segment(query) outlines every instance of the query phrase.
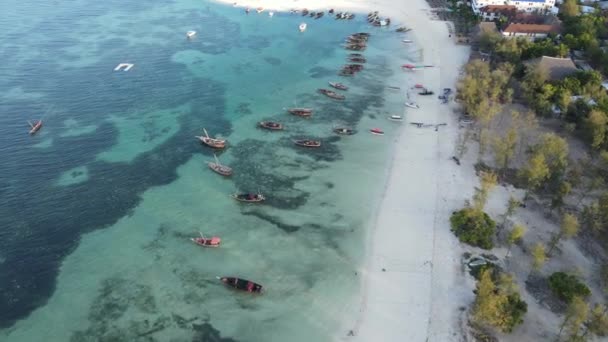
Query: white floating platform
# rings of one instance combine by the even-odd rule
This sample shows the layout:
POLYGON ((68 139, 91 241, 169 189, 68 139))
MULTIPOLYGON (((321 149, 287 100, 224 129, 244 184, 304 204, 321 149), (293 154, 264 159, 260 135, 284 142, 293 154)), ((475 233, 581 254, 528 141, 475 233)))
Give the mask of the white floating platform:
POLYGON ((120 63, 115 67, 114 71, 118 71, 122 70, 125 71, 129 71, 134 65, 135 64, 127 63, 120 63))

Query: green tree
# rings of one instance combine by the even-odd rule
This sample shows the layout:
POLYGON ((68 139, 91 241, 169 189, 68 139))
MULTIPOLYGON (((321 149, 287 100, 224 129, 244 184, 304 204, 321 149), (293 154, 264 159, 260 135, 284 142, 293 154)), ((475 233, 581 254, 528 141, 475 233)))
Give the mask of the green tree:
POLYGON ((569 213, 565 213, 562 218, 562 221, 560 226, 560 230, 558 234, 554 235, 549 244, 550 246, 549 250, 546 254, 550 255, 556 246, 563 238, 568 239, 574 237, 578 233, 579 227, 579 223, 577 217, 569 213))
POLYGON ((587 140, 594 149, 598 149, 603 146, 606 139, 606 135, 607 129, 608 119, 604 113, 600 111, 596 110, 592 110, 589 115, 584 121, 584 129, 587 140))
POLYGON ((533 270, 538 271, 540 270, 545 263, 547 259, 547 256, 545 250, 545 246, 541 243, 540 242, 535 244, 531 251, 533 259, 533 265, 532 263, 533 270))
POLYGON ((525 167, 520 170, 519 174, 523 179, 526 185, 527 190, 526 197, 528 196, 529 192, 535 191, 550 175, 549 167, 546 162, 545 155, 536 153, 531 156, 527 163, 525 167))
POLYGON ((495 173, 489 172, 482 172, 481 174, 480 187, 475 189, 475 193, 473 197, 474 208, 479 211, 483 211, 490 191, 494 188, 497 183, 497 177, 495 173))
POLYGON ((511 276, 500 276, 500 286, 496 286, 492 278, 490 271, 486 269, 482 271, 476 287, 476 298, 473 307, 473 317, 475 321, 485 323, 495 327, 502 331, 507 333, 512 331, 515 326, 523 322, 523 318, 527 310, 527 304, 521 299, 511 276))
POLYGON ((583 283, 578 280, 575 276, 567 274, 563 272, 554 272, 548 279, 549 286, 552 291, 555 295, 561 299, 566 302, 570 302, 576 297, 584 298, 588 297, 591 293, 589 288, 583 283))
POLYGON ((526 231, 526 227, 525 226, 520 224, 516 224, 510 232, 507 238, 507 242, 508 248, 507 252, 506 257, 509 255, 513 244, 517 243, 522 240, 523 237, 526 231))
POLYGON ((535 152, 544 155, 546 163, 550 168, 552 173, 560 173, 564 171, 567 165, 567 159, 569 150, 567 141, 553 133, 546 133, 541 136, 541 142, 534 147, 535 152))
POLYGON ((505 137, 496 137, 493 143, 495 160, 496 164, 500 169, 504 170, 508 168, 509 163, 515 152, 517 141, 517 132, 515 127, 512 127, 507 133, 505 137))
POLYGON ((494 236, 496 224, 486 213, 477 210, 473 208, 466 208, 453 213, 450 219, 451 229, 458 238, 462 242, 485 249, 491 249, 493 245, 492 237, 494 236))
POLYGON ((588 332, 591 332, 598 336, 603 337, 608 335, 608 306, 604 305, 596 304, 591 311, 590 314, 589 320, 587 324, 588 332))
POLYGON ((502 215, 503 219, 502 225, 503 227, 506 223, 506 222, 511 216, 515 214, 516 209, 521 205, 521 202, 516 199, 512 196, 510 196, 507 204, 507 208, 504 214, 502 215))
POLYGON ((561 6, 560 7, 560 13, 563 18, 575 17, 579 15, 580 13, 579 6, 576 0, 565 0, 561 6))
POLYGON ((558 340, 560 339, 563 329, 565 328, 568 334, 569 340, 574 340, 578 339, 584 324, 587 319, 589 310, 589 306, 582 298, 578 297, 574 297, 570 303, 568 307, 565 315, 564 320, 560 328, 558 335, 558 340))
POLYGON ((553 194, 551 202, 551 211, 555 209, 560 209, 564 204, 564 198, 569 194, 570 194, 572 188, 571 184, 567 181, 561 181, 559 186, 556 192, 553 194))
POLYGON ((591 230, 595 232, 601 232, 605 231, 608 224, 608 193, 603 193, 598 199, 597 201, 588 206, 584 207, 582 215, 582 219, 584 226, 591 230))

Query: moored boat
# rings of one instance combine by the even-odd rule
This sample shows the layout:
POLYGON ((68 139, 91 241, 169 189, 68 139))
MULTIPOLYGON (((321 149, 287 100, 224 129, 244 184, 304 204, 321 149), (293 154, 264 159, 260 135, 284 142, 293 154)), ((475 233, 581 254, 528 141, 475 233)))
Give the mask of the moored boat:
POLYGON ((403 121, 403 116, 399 115, 392 115, 388 117, 389 120, 394 121, 403 121))
POLYGON ((286 110, 293 115, 304 117, 308 117, 312 116, 312 114, 313 110, 308 108, 290 108, 286 110))
POLYGON ((406 102, 405 105, 406 106, 412 108, 417 109, 421 108, 416 103, 412 102, 406 102))
POLYGON ((187 31, 186 35, 188 38, 192 38, 196 35, 196 31, 190 30, 192 31, 187 31))
POLYGON ((30 129, 29 134, 32 135, 33 135, 39 131, 42 126, 42 120, 39 120, 34 123, 28 121, 29 126, 30 124, 30 129))
POLYGON ((252 193, 242 193, 240 194, 233 194, 232 197, 236 200, 242 202, 252 203, 256 203, 263 202, 266 198, 262 194, 256 193, 258 194, 252 193))
POLYGON ((381 129, 377 128, 372 128, 371 130, 370 128, 370 133, 377 135, 384 135, 384 133, 381 129))
POLYGON ((294 143, 299 146, 313 148, 317 148, 321 146, 321 142, 316 140, 302 139, 300 140, 294 140, 294 143))
POLYGON ((191 241, 200 246, 205 247, 219 247, 222 240, 218 237, 213 236, 215 237, 208 238, 204 237, 202 233, 199 232, 200 236, 201 237, 190 238, 191 241))
POLYGON ((329 82, 329 85, 333 87, 334 88, 341 90, 348 90, 348 87, 345 85, 341 83, 337 82, 329 82))
POLYGON ((333 132, 340 135, 353 135, 357 132, 354 130, 349 128, 343 127, 335 127, 337 128, 333 128, 333 132))
POLYGON ((262 121, 258 123, 259 127, 270 130, 283 130, 283 125, 279 123, 270 121, 262 121))
POLYGON ((245 279, 241 279, 236 277, 217 277, 221 282, 230 287, 239 290, 251 293, 261 293, 263 286, 254 282, 245 279))
POLYGON ((366 59, 362 57, 349 57, 348 60, 355 63, 366 63, 366 59))
POLYGON ((418 93, 420 95, 424 95, 428 96, 429 95, 433 95, 434 93, 434 92, 429 90, 425 88, 423 91, 418 93))
POLYGON ((408 32, 412 30, 411 28, 408 28, 404 26, 398 28, 397 27, 396 32, 408 32))
POLYGON ((196 136, 202 143, 210 147, 217 149, 221 149, 225 148, 226 140, 220 139, 210 138, 205 128, 203 128, 203 130, 205 134, 205 136, 196 136))
POLYGON ((299 30, 300 32, 304 32, 306 30, 307 26, 307 24, 305 23, 301 23, 299 26, 299 30))
POLYGON ((216 155, 214 153, 214 156, 215 162, 208 162, 208 167, 215 172, 223 176, 228 176, 232 175, 233 171, 232 168, 229 167, 220 163, 216 155))
POLYGON ((339 94, 333 91, 320 88, 322 89, 318 89, 318 92, 324 95, 333 99, 340 100, 344 100, 345 98, 345 96, 341 94, 339 94))
POLYGON ((405 39, 401 41, 404 43, 408 43, 406 44, 413 43, 413 41, 411 40, 405 39))

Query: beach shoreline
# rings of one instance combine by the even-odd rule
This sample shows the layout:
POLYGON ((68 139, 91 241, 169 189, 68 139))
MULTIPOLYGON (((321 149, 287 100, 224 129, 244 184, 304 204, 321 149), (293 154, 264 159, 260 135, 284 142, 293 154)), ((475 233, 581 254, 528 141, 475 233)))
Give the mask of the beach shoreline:
MULTIPOLYGON (((460 268, 460 246, 449 230, 449 218, 452 211, 460 207, 477 180, 469 165, 458 166, 451 159, 454 144, 458 135, 458 120, 453 111, 458 107, 453 102, 447 105, 440 104, 435 96, 421 97, 412 92, 412 99, 422 107, 416 110, 403 110, 407 121, 436 124, 448 123, 437 131, 404 124, 396 138, 382 198, 373 212, 367 233, 366 258, 361 268, 362 280, 359 307, 355 318, 345 317, 344 326, 337 331, 336 340, 367 341, 440 341, 461 340, 460 307, 465 306, 471 297, 464 289, 460 268)), ((444 88, 455 88, 461 67, 468 61, 470 50, 469 46, 458 46, 449 35, 447 22, 431 20, 430 7, 425 0, 414 0, 398 3, 387 0, 368 2, 361 0, 335 0, 331 1, 307 0, 288 3, 276 0, 251 0, 238 2, 236 6, 251 8, 263 8, 267 11, 288 11, 295 9, 349 11, 359 15, 378 10, 381 17, 391 17, 392 23, 391 30, 403 24, 413 30, 409 34, 423 51, 421 63, 436 67, 414 72, 411 79, 438 93, 444 88)), ((216 0, 225 3, 236 4, 227 0, 216 0)))

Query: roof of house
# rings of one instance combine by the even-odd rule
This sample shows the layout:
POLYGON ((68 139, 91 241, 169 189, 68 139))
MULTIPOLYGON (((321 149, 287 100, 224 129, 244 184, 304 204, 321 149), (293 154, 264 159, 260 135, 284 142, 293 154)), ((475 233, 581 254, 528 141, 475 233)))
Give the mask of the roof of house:
POLYGON ((513 5, 488 5, 481 8, 480 9, 481 12, 486 13, 495 13, 509 15, 514 15, 517 11, 517 7, 513 5))
POLYGON ((537 33, 543 33, 547 34, 552 33, 560 33, 560 27, 556 25, 550 25, 526 24, 510 23, 502 32, 513 33, 530 33, 528 34, 537 33))
POLYGON ((552 80, 557 80, 562 79, 578 71, 579 71, 573 61, 569 58, 560 58, 544 56, 539 58, 533 59, 525 62, 526 65, 530 67, 530 66, 543 69, 547 71, 548 77, 552 80))

